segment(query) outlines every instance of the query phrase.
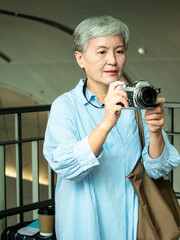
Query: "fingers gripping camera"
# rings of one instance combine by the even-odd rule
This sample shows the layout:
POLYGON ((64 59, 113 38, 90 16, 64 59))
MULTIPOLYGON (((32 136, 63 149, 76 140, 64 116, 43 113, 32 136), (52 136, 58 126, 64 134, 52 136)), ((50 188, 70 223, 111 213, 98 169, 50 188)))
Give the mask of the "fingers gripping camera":
MULTIPOLYGON (((130 108, 139 109, 148 108, 152 108, 156 107, 157 98, 159 93, 161 92, 160 88, 158 89, 148 83, 149 82, 143 81, 137 81, 139 82, 135 82, 134 86, 130 85, 125 85, 116 87, 118 88, 126 92, 127 92, 128 99, 128 103, 130 108)), ((120 103, 120 105, 121 105, 123 106, 124 105, 120 103)))

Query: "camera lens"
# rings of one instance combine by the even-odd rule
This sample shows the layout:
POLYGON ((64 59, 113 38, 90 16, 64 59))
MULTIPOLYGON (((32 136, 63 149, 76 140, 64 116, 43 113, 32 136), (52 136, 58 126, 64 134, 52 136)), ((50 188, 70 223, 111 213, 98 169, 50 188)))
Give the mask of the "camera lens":
POLYGON ((154 106, 154 105, 156 102, 157 97, 157 93, 155 89, 151 87, 143 87, 145 88, 141 88, 137 95, 137 102, 138 102, 140 106, 145 107, 149 107, 154 106))

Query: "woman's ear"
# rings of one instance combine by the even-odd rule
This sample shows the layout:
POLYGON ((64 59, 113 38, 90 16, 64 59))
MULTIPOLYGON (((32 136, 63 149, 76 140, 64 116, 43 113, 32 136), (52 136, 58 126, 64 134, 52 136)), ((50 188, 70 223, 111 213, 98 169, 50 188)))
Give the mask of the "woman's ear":
POLYGON ((84 57, 82 53, 78 51, 75 51, 75 54, 76 60, 78 64, 81 68, 84 68, 84 57))

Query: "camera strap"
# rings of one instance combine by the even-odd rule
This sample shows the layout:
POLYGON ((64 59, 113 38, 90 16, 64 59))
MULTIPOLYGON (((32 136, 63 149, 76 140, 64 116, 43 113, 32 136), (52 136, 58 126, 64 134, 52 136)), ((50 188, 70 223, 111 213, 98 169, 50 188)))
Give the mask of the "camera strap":
POLYGON ((86 78, 83 88, 83 94, 88 103, 92 105, 94 107, 99 109, 103 109, 104 108, 104 104, 100 105, 102 106, 97 106, 93 104, 87 99, 86 94, 87 80, 86 78))

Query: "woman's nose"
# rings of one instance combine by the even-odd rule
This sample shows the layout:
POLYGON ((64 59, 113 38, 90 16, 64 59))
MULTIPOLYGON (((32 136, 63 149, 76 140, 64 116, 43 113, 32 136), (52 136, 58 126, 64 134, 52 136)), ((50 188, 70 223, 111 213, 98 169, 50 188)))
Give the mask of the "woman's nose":
POLYGON ((109 57, 107 59, 107 63, 110 65, 116 65, 117 63, 117 61, 115 53, 109 53, 107 57, 109 57))

